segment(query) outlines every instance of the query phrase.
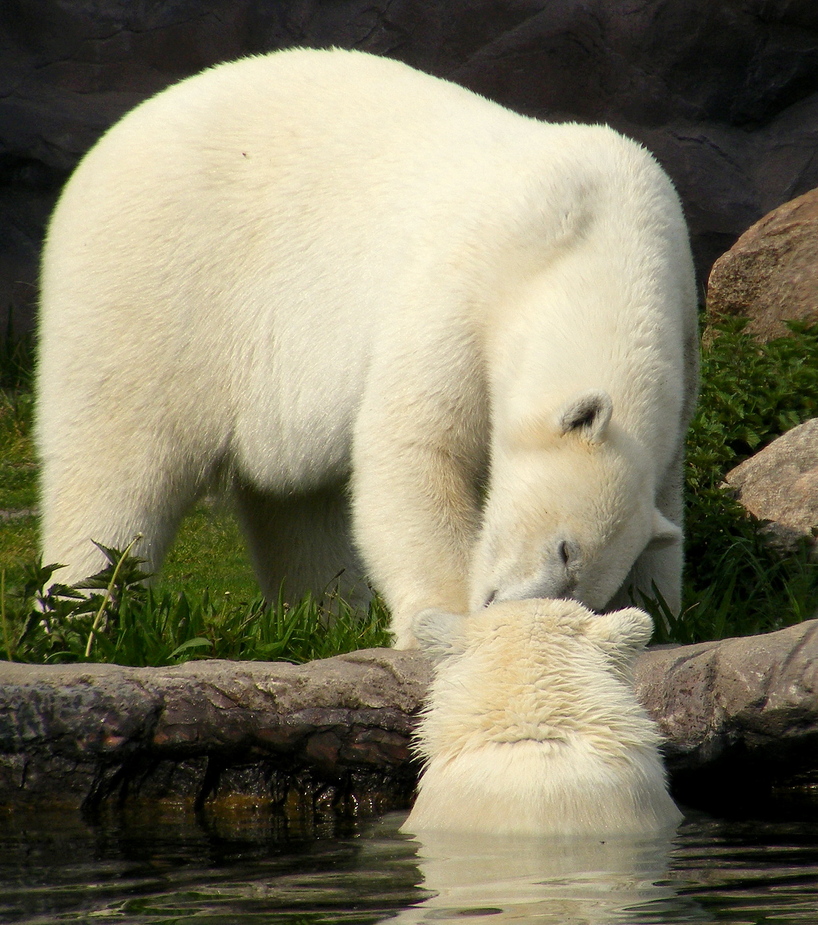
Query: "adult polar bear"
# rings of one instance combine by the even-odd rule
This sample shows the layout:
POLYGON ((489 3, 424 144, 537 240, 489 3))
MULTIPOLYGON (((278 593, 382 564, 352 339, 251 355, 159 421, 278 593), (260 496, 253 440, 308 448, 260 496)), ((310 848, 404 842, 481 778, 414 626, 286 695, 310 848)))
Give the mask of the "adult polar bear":
POLYGON ((679 605, 682 440, 695 398, 696 310, 691 257, 680 205, 668 179, 646 150, 604 127, 544 123, 517 115, 466 90, 390 60, 354 52, 299 50, 254 57, 213 68, 166 90, 129 113, 87 155, 66 187, 50 225, 43 259, 37 439, 42 461, 42 531, 44 561, 67 563, 64 581, 97 569, 101 558, 91 540, 122 547, 141 531, 140 552, 155 569, 193 499, 217 483, 231 486, 263 592, 322 590, 342 568, 352 583, 364 573, 391 606, 397 646, 413 645, 412 619, 426 608, 465 614, 492 599, 572 596, 601 609, 632 583, 649 592, 653 580, 674 608, 679 605))

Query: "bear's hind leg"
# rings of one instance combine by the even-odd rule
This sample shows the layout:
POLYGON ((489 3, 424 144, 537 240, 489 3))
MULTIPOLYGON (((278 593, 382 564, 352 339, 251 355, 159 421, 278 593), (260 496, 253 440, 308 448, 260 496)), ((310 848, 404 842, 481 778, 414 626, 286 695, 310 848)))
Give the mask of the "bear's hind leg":
POLYGON ((236 485, 235 494, 239 521, 247 542, 251 561, 262 593, 268 601, 277 601, 283 584, 284 598, 293 603, 309 591, 317 597, 337 589, 343 600, 357 607, 366 607, 371 597, 360 560, 351 542, 349 504, 341 485, 284 497, 274 496, 247 485, 236 485))
POLYGON ((100 441, 89 453, 78 454, 74 444, 70 454, 44 453, 41 480, 41 543, 43 564, 59 563, 67 566, 54 574, 55 581, 68 584, 84 579, 105 566, 107 560, 95 543, 123 551, 139 535, 130 553, 144 561, 143 570, 154 575, 159 569, 184 515, 209 482, 201 465, 182 473, 172 454, 158 453, 155 440, 149 452, 132 445, 133 455, 124 454, 120 445, 115 458, 108 458, 100 441))

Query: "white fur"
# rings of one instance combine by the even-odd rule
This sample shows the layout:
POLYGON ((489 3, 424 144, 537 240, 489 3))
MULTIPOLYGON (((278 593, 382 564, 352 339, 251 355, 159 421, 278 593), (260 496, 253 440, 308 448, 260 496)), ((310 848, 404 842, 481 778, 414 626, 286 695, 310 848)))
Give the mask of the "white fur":
POLYGON ((653 626, 648 614, 633 608, 598 616, 574 601, 533 600, 495 604, 458 622, 439 621, 434 612, 420 616, 416 634, 439 660, 427 707, 418 730, 418 751, 426 761, 415 805, 403 828, 416 834, 428 830, 475 831, 500 834, 649 834, 676 825, 681 817, 667 791, 665 774, 658 750, 660 739, 654 723, 637 701, 632 687, 631 668, 635 655, 649 640, 653 626))
POLYGON ((681 450, 696 390, 696 313, 691 258, 679 202, 665 174, 643 148, 604 127, 539 123, 394 61, 353 52, 294 50, 224 64, 172 87, 132 111, 90 151, 66 187, 50 225, 43 259, 37 440, 42 461, 43 556, 69 565, 61 580, 78 579, 101 564, 91 540, 122 547, 139 531, 149 568, 157 569, 183 515, 197 496, 219 484, 231 487, 263 592, 322 590, 340 570, 349 589, 371 580, 392 609, 397 645, 411 645, 413 615, 426 608, 463 613, 491 598, 573 595, 597 609, 633 584, 649 593, 654 580, 673 608, 678 607, 681 563, 681 450))

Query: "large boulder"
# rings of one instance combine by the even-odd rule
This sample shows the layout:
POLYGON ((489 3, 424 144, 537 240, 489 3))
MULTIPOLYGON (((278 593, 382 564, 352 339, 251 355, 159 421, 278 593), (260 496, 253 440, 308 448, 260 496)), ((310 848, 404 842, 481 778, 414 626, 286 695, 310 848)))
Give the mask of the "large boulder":
POLYGON ((818 528, 818 418, 814 418, 789 431, 729 472, 725 478, 726 484, 735 491, 737 499, 754 517, 771 522, 764 528, 773 544, 783 552, 790 552, 805 539, 815 545, 815 532, 818 528))
POLYGON ((814 189, 772 211, 744 233, 732 248, 715 262, 709 278, 707 294, 707 314, 710 321, 732 316, 749 317, 748 330, 761 342, 786 335, 789 331, 784 321, 797 321, 818 324, 818 189, 814 189))
POLYGON ((666 758, 675 791, 680 800, 720 812, 746 801, 760 797, 759 784, 766 782, 780 790, 799 788, 814 789, 818 782, 818 620, 812 620, 769 634, 651 650, 636 662, 637 695, 648 708, 666 739, 666 758))
MULTIPOLYGON (((300 666, 277 663, 200 661, 173 668, 129 668, 107 665, 31 666, 0 662, 0 805, 112 807, 164 800, 219 806, 241 797, 304 817, 323 810, 374 811, 408 807, 418 770, 411 753, 411 731, 432 676, 428 661, 418 652, 376 648, 300 666)), ((769 635, 650 650, 638 657, 635 669, 636 691, 667 739, 667 761, 676 794, 686 803, 724 808, 732 797, 765 794, 774 786, 818 785, 818 621, 813 620, 769 635)))
POLYGON ((526 0, 508 5, 481 0, 299 0, 285 4, 268 0, 178 0, 138 4, 125 0, 2 0, 0 16, 0 314, 12 307, 20 326, 30 325, 36 290, 36 267, 44 223, 62 183, 83 152, 123 112, 169 83, 213 63, 240 55, 296 45, 353 47, 391 56, 461 83, 522 112, 544 118, 608 122, 653 149, 676 182, 687 209, 701 279, 740 233, 773 207, 818 185, 818 5, 804 0, 770 0, 760 3, 714 3, 709 0, 657 0, 651 3, 612 3, 607 0, 526 0))

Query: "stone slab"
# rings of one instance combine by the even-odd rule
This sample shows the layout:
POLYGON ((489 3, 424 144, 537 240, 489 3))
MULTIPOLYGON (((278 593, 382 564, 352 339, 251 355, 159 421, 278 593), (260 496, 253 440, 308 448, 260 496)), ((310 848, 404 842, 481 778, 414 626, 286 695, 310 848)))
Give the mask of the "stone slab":
MULTIPOLYGON (((411 730, 431 676, 426 658, 415 652, 373 649, 299 666, 282 663, 199 661, 172 668, 129 668, 105 665, 39 666, 0 663, 0 805, 67 805, 91 809, 160 800, 191 802, 199 806, 241 796, 271 803, 287 812, 311 813, 318 809, 379 811, 408 807, 419 768, 411 753, 411 730)), ((694 804, 725 790, 818 785, 818 619, 763 636, 649 650, 637 660, 636 691, 666 736, 667 764, 676 790, 694 804)))

